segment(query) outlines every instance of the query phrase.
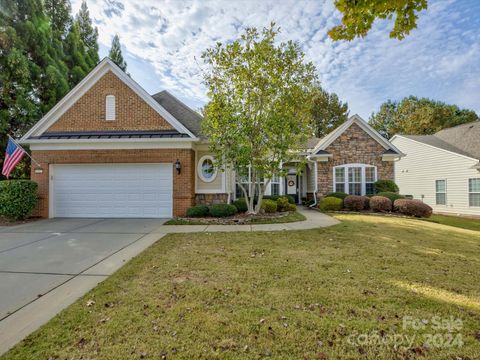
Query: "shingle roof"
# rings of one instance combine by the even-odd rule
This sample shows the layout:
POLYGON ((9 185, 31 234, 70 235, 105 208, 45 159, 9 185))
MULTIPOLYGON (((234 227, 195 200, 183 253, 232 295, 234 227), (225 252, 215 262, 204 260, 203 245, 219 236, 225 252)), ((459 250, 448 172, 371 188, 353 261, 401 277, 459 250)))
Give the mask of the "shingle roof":
POLYGON ((164 90, 151 96, 156 101, 172 115, 179 121, 191 132, 196 136, 203 138, 201 134, 201 126, 202 116, 190 108, 167 91, 164 90))
POLYGON ((480 121, 476 121, 442 130, 432 135, 400 135, 435 147, 449 151, 480 160, 480 121))
POLYGON ((307 149, 314 149, 318 143, 321 139, 316 137, 312 137, 307 140, 307 149))

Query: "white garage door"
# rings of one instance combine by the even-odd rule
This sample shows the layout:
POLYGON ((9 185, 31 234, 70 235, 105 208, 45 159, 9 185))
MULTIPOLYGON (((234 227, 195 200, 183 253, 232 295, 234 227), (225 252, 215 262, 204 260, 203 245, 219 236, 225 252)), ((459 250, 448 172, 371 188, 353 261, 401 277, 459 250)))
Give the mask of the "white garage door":
POLYGON ((51 217, 84 217, 117 218, 125 217, 138 218, 172 217, 172 197, 173 191, 172 164, 90 164, 86 165, 51 165, 51 217))

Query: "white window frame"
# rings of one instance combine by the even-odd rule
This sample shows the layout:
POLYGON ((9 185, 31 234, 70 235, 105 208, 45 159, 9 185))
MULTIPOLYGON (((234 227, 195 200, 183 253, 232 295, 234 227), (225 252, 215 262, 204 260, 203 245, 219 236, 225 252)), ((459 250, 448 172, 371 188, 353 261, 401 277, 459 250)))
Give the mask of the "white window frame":
POLYGON ((211 177, 208 178, 204 176, 203 171, 203 163, 208 160, 210 160, 214 165, 214 160, 213 156, 209 155, 205 155, 200 158, 200 159, 197 165, 197 173, 200 179, 205 182, 207 183, 211 183, 212 182, 216 179, 218 170, 215 166, 211 177))
POLYGON ((335 172, 337 168, 344 168, 344 187, 345 193, 349 194, 349 175, 348 177, 349 168, 361 168, 361 195, 366 195, 366 185, 365 168, 370 168, 370 167, 374 168, 374 182, 378 181, 378 174, 377 167, 373 165, 368 164, 354 163, 349 164, 345 164, 339 165, 333 167, 333 192, 336 192, 337 182, 336 184, 335 172))
POLYGON ((281 182, 281 177, 277 175, 272 177, 270 181, 268 194, 272 196, 274 196, 274 194, 272 192, 272 185, 278 185, 278 195, 281 195, 281 190, 280 186, 281 182))
POLYGON ((446 206, 447 204, 447 180, 445 179, 435 179, 435 184, 434 182, 435 190, 435 205, 438 206, 446 206), (438 181, 443 181, 444 183, 444 192, 438 192, 437 189, 437 182, 440 182, 438 181), (445 199, 445 203, 444 204, 438 203, 437 195, 439 194, 444 194, 445 199))
POLYGON ((467 183, 468 189, 467 187, 468 193, 468 199, 469 207, 479 208, 477 207, 480 207, 476 205, 472 205, 470 199, 470 195, 473 194, 480 194, 480 192, 471 192, 470 189, 470 181, 473 180, 479 180, 480 182, 480 178, 469 178, 468 181, 468 185, 467 183))
POLYGON ((116 119, 116 100, 115 95, 107 95, 105 98, 105 120, 110 121, 115 121, 116 119), (111 103, 113 101, 113 108, 111 103))

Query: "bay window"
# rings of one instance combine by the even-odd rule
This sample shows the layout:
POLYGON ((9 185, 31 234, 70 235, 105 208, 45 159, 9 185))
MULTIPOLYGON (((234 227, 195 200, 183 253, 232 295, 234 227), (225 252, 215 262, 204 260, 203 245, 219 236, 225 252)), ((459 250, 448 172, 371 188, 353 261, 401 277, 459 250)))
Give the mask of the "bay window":
POLYGON ((334 192, 344 192, 351 195, 366 195, 373 194, 374 189, 373 185, 377 178, 377 170, 375 166, 364 164, 347 164, 334 167, 334 175, 333 188, 334 192))

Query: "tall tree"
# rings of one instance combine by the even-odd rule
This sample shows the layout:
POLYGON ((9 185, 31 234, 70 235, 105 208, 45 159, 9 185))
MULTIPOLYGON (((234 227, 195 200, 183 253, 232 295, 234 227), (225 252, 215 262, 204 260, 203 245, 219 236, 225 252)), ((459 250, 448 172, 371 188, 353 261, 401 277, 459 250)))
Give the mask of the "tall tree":
POLYGON ((66 63, 69 68, 69 83, 70 87, 73 87, 84 78, 86 74, 93 68, 89 65, 84 44, 80 37, 79 24, 77 20, 75 20, 72 25, 68 34, 65 40, 66 63))
POLYGON ((116 34, 113 39, 112 41, 112 45, 109 54, 109 58, 116 64, 125 72, 126 72, 127 64, 124 59, 122 53, 121 46, 118 34, 116 34))
POLYGON ((317 84, 313 93, 313 97, 312 118, 315 135, 320 138, 325 136, 345 121, 347 120, 349 112, 347 103, 342 102, 335 93, 329 93, 320 86, 320 84, 317 84))
POLYGON ((79 12, 76 17, 76 21, 78 22, 79 32, 80 38, 84 44, 87 57, 86 56, 86 61, 91 70, 99 61, 98 50, 99 49, 98 42, 98 31, 97 27, 94 27, 92 23, 87 5, 85 0, 83 0, 79 12))
POLYGON ((428 0, 401 0, 389 1, 367 0, 359 0, 355 1, 349 0, 335 0, 335 5, 338 11, 342 12, 342 24, 334 27, 328 32, 329 36, 334 40, 352 40, 358 37, 365 37, 376 19, 391 19, 395 17, 394 25, 389 37, 401 40, 412 30, 417 27, 418 13, 423 10, 427 9, 428 0))
POLYGON ((389 100, 381 106, 379 111, 371 116, 369 122, 376 129, 384 136, 389 138, 398 133, 413 135, 425 135, 432 134, 442 129, 478 120, 478 116, 473 110, 461 109, 455 105, 451 105, 425 98, 419 98, 412 96, 403 99, 399 102, 393 102, 389 100))
POLYGON ((52 30, 55 35, 60 38, 63 39, 66 35, 68 29, 71 25, 72 21, 71 12, 71 5, 69 0, 44 0, 45 12, 50 20, 52 30))
MULTIPOLYGON (((311 93, 317 76, 313 64, 304 62, 304 55, 297 43, 291 42, 276 44, 275 39, 279 30, 272 24, 260 32, 253 28, 246 29, 242 37, 232 43, 220 44, 208 49, 201 55, 207 67, 204 77, 210 100, 204 110, 203 133, 210 139, 210 149, 215 155, 217 167, 221 169, 232 168, 247 201, 249 213, 258 213, 265 190, 273 176, 285 176, 286 170, 282 168, 282 164, 294 160, 296 152, 301 150, 311 132, 311 93), (251 192, 238 180, 248 167, 250 169, 252 190, 251 192), (258 201, 254 207, 254 199, 257 195, 258 201)), ((301 169, 303 160, 297 159, 301 162, 295 164, 301 169)))

